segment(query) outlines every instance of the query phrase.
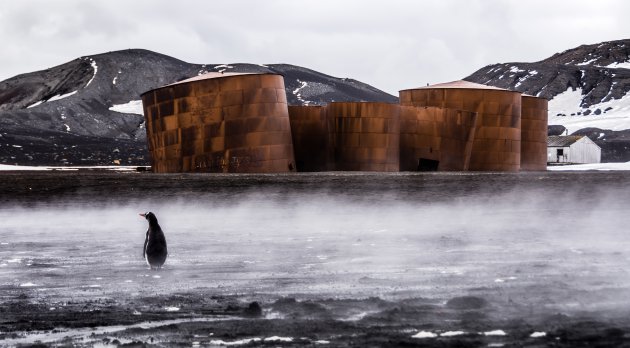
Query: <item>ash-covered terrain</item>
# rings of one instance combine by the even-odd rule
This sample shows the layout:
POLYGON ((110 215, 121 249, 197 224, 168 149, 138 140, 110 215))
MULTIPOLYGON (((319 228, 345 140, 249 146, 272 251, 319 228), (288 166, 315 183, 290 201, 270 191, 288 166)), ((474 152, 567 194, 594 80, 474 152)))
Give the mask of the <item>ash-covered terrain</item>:
POLYGON ((148 165, 146 140, 140 95, 148 90, 208 72, 270 72, 284 75, 289 105, 317 105, 335 101, 372 101, 397 102, 397 98, 364 83, 348 78, 336 78, 302 67, 286 64, 192 64, 164 55, 146 50, 132 49, 82 57, 49 69, 20 75, 0 82, 0 163, 30 165, 95 165, 116 163, 135 165, 148 165))
POLYGON ((530 63, 505 63, 489 65, 468 76, 465 80, 522 92, 527 94, 549 99, 549 125, 565 127, 549 129, 553 134, 564 133, 588 136, 602 148, 602 162, 620 162, 630 161, 630 87, 630 39, 588 45, 584 45, 558 53, 542 61, 530 63))

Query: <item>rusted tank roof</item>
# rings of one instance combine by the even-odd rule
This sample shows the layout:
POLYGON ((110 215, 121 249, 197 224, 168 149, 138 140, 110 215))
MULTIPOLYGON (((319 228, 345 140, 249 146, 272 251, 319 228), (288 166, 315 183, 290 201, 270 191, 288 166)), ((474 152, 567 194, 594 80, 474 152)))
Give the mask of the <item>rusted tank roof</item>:
POLYGON ((478 89, 495 90, 510 91, 508 90, 492 86, 485 85, 471 82, 463 80, 458 80, 450 82, 437 84, 415 88, 408 89, 406 90, 419 89, 478 89))
POLYGON ((223 73, 217 72, 207 72, 209 73, 202 74, 197 76, 166 85, 155 88, 147 91, 141 94, 141 96, 160 89, 181 84, 197 81, 235 76, 252 75, 279 75, 281 74, 267 73, 256 73, 234 72, 227 72, 223 73))
POLYGON ((219 78, 232 76, 251 75, 266 75, 270 73, 255 73, 233 72, 227 72, 223 73, 217 72, 209 72, 204 74, 203 74, 190 78, 183 80, 167 85, 163 86, 163 87, 175 85, 183 83, 209 79, 219 78))
POLYGON ((564 147, 569 146, 573 144, 585 136, 581 135, 570 135, 568 136, 548 136, 547 145, 547 146, 552 147, 564 147))

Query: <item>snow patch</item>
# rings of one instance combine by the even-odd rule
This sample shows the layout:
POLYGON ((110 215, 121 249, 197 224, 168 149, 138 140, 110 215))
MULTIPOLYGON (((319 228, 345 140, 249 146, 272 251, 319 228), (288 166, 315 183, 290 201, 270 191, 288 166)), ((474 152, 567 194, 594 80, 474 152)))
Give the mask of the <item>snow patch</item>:
POLYGON ((86 87, 90 85, 90 84, 94 79, 96 76, 98 69, 98 67, 95 60, 94 59, 90 59, 91 61, 91 66, 93 69, 93 75, 91 79, 90 80, 86 85, 86 87))
POLYGON ((65 124, 63 124, 66 129, 66 132, 70 132, 71 129, 70 128, 67 124, 63 123, 65 124))
POLYGON ((293 338, 289 337, 282 337, 276 336, 272 336, 264 339, 265 342, 292 342, 293 340, 293 338))
POLYGON ((602 163, 582 164, 572 165, 554 166, 550 166, 546 168, 550 171, 586 171, 590 170, 605 171, 625 171, 630 170, 630 162, 626 162, 622 163, 602 163))
POLYGON ((549 102, 549 110, 550 120, 557 115, 560 114, 570 115, 572 113, 582 112, 582 108, 580 106, 583 99, 582 90, 583 89, 579 88, 572 90, 570 86, 566 91, 557 95, 551 100, 549 102))
POLYGON ((98 67, 95 60, 91 58, 87 58, 91 61, 91 65, 93 69, 93 75, 91 79, 88 82, 84 88, 86 88, 89 86, 96 76, 98 69, 98 67))
POLYGON ((115 76, 112 82, 112 84, 116 85, 118 76, 119 75, 122 73, 122 70, 120 70, 117 72, 117 76, 115 76))
POLYGON ((434 338, 438 336, 438 335, 432 332, 428 331, 421 331, 416 334, 410 337, 415 338, 434 338))
POLYGON ((43 100, 39 101, 26 107, 26 108, 30 108, 35 107, 45 102, 46 101, 43 100))
POLYGON ((252 342, 259 342, 263 339, 259 338, 250 338, 248 339, 244 339, 233 341, 213 340, 210 341, 210 345, 223 345, 227 346, 236 345, 244 345, 248 344, 252 342))
POLYGON ((462 335, 467 333, 463 331, 446 331, 448 332, 441 333, 440 336, 443 337, 450 337, 462 335))
POLYGON ((531 334, 530 337, 535 338, 545 337, 546 336, 546 332, 535 332, 531 334))
POLYGON ((515 85, 515 88, 518 88, 522 83, 523 82, 528 78, 530 77, 530 75, 526 75, 522 77, 521 77, 515 85))
POLYGON ((18 286, 22 287, 36 287, 37 285, 31 282, 26 282, 28 283, 23 283, 18 286))
POLYGON ((630 69, 630 62, 616 62, 609 65, 605 67, 607 68, 617 68, 630 69))
POLYGON ((167 307, 164 307, 165 311, 170 312, 180 311, 179 310, 181 309, 178 307, 171 306, 167 307))
POLYGON ((218 65, 214 67, 214 69, 221 73, 227 70, 227 69, 231 69, 235 67, 225 64, 221 64, 223 65, 218 65))
POLYGON ((492 330, 494 331, 489 331, 482 333, 486 336, 504 336, 507 334, 502 330, 492 330))
POLYGON ((79 91, 75 91, 66 94, 60 95, 56 95, 48 99, 41 100, 37 102, 26 107, 26 108, 30 108, 35 107, 42 104, 42 103, 59 100, 66 98, 73 95, 77 93, 79 91))
POLYGON ((511 66, 509 71, 513 73, 524 72, 525 70, 520 69, 516 66, 511 66))
POLYGON ((308 86, 308 83, 304 81, 297 79, 297 82, 300 83, 300 87, 297 88, 292 92, 300 102, 304 105, 309 106, 307 105, 311 102, 303 99, 301 94, 301 90, 308 86))
POLYGON ((72 95, 76 94, 79 91, 76 91, 61 95, 57 95, 52 97, 47 100, 48 102, 63 99, 72 95))
POLYGON ((581 66, 588 65, 592 63, 598 59, 599 58, 595 58, 591 59, 587 61, 585 61, 581 63, 576 64, 577 66, 581 66))
POLYGON ((116 104, 110 107, 109 110, 122 113, 144 115, 143 109, 142 100, 133 100, 129 102, 124 104, 116 104))

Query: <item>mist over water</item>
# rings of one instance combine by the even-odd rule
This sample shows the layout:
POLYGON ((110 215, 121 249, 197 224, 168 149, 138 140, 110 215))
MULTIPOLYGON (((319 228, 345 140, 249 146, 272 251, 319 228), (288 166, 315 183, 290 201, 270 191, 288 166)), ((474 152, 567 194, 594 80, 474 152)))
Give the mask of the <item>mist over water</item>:
POLYGON ((617 177, 593 174, 563 176, 557 173, 530 175, 416 175, 292 176, 252 176, 192 185, 201 179, 186 177, 189 183, 134 192, 96 187, 35 202, 16 197, 15 204, 4 203, 0 208, 0 284, 37 292, 38 296, 62 299, 101 296, 160 294, 202 289, 208 293, 271 293, 279 296, 300 294, 320 296, 406 298, 419 297, 445 301, 455 296, 482 293, 496 300, 566 310, 605 310, 625 308, 630 282, 626 268, 630 258, 626 201, 630 198, 627 173, 617 177), (162 272, 150 272, 142 257, 142 247, 148 223, 137 213, 154 211, 165 233, 170 254, 162 272))

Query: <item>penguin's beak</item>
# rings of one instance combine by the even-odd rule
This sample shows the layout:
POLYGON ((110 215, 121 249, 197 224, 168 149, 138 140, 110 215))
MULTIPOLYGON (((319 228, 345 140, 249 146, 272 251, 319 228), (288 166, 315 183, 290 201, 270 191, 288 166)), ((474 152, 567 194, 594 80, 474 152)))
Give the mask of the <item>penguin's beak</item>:
POLYGON ((146 218, 146 213, 140 213, 139 215, 146 218))

